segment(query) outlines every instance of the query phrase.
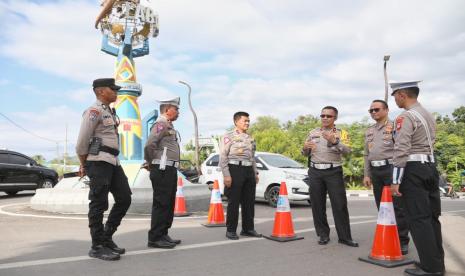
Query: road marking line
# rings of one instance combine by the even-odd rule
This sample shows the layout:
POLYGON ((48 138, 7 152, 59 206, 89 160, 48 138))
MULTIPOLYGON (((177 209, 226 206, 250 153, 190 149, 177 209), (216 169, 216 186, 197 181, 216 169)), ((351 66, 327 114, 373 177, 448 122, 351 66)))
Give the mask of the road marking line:
MULTIPOLYGON (((133 256, 147 254, 166 252, 185 250, 200 248, 210 247, 228 244, 240 243, 256 241, 265 239, 259 238, 246 238, 238 240, 231 240, 219 241, 195 244, 178 246, 174 248, 169 250, 165 249, 149 249, 133 251, 130 251, 125 254, 125 256, 133 256)), ((14 268, 21 268, 40 265, 55 264, 60 263, 73 262, 85 260, 90 260, 94 259, 87 256, 77 256, 75 257, 70 257, 47 259, 28 261, 16 262, 0 264, 0 270, 14 268)), ((351 225, 355 225, 375 222, 378 220, 366 220, 364 221, 352 222, 351 225)), ((311 232, 315 230, 315 228, 307 228, 305 229, 298 230, 294 233, 300 233, 311 232)), ((444 213, 452 213, 465 212, 465 208, 464 210, 458 210, 443 212, 444 213)), ((334 225, 330 225, 331 228, 334 228, 334 225)))
MULTIPOLYGON (((218 246, 222 245, 242 243, 256 241, 266 239, 260 238, 245 238, 237 240, 230 240, 218 241, 203 243, 188 245, 177 246, 172 249, 147 249, 127 252, 124 256, 132 256, 165 252, 169 252, 185 250, 218 246)), ((70 262, 74 262, 86 260, 96 260, 87 256, 77 256, 75 257, 70 257, 47 259, 28 261, 16 262, 10 263, 0 264, 0 270, 6 269, 17 268, 21 268, 33 266, 53 264, 70 262)), ((376 220, 367 220, 363 221, 351 223, 351 225, 369 223, 376 222, 376 220)), ((310 232, 316 230, 313 228, 308 228, 306 229, 302 229, 294 232, 299 233, 310 232)), ((330 227, 334 228, 334 225, 330 225, 330 227)))
MULTIPOLYGON (((75 217, 71 216, 74 214, 69 214, 70 216, 56 215, 44 215, 24 214, 20 214, 7 211, 3 210, 5 208, 15 206, 28 205, 23 203, 13 203, 15 204, 1 205, 0 208, 0 214, 11 216, 22 217, 44 218, 47 219, 58 219, 81 220, 88 220, 88 216, 84 214, 80 217, 75 217)), ((205 215, 203 216, 176 217, 175 216, 174 220, 186 220, 201 219, 209 217, 205 215)), ((124 218, 125 221, 151 221, 150 214, 146 214, 147 218, 124 218)), ((273 220, 275 218, 255 218, 258 220, 257 223, 260 223, 273 220)), ((350 218, 352 219, 371 218, 375 216, 352 216, 350 218)), ((297 218, 293 220, 297 222, 312 220, 311 218, 297 218)))
MULTIPOLYGON (((88 218, 86 214, 82 214, 81 213, 82 217, 77 217, 58 215, 55 216, 51 215, 40 215, 26 214, 22 214, 14 213, 3 210, 5 208, 15 206, 26 205, 28 204, 20 203, 14 203, 16 204, 1 205, 0 208, 0 214, 11 216, 24 217, 44 218, 47 219, 60 219, 81 220, 88 220, 88 218)), ((203 216, 181 217, 176 217, 173 219, 178 220, 183 220, 199 218, 206 218, 209 216, 203 216)), ((136 221, 149 221, 150 217, 146 218, 126 218, 123 220, 136 221)), ((148 217, 151 214, 147 214, 148 217)))

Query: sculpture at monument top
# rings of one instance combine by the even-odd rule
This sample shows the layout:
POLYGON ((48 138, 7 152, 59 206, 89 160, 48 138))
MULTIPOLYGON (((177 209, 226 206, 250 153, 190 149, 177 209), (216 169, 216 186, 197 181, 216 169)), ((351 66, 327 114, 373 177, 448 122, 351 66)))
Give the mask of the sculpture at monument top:
POLYGON ((141 116, 138 104, 137 99, 142 93, 142 86, 137 82, 134 58, 140 57, 149 54, 149 38, 158 36, 158 16, 154 13, 150 7, 143 6, 140 0, 106 0, 102 2, 102 8, 95 22, 95 26, 101 30, 103 36, 101 50, 106 53, 117 57, 115 69, 115 79, 117 84, 123 88, 118 91, 118 98, 114 105, 117 113, 120 119, 120 124, 118 128, 120 139, 120 160, 125 161, 134 161, 142 159, 142 153, 143 127, 141 123, 141 116))

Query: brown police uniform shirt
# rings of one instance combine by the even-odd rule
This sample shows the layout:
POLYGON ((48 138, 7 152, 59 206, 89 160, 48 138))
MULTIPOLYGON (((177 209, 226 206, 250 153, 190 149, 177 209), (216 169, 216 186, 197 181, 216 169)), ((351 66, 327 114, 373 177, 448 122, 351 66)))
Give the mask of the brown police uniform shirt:
POLYGON ((309 132, 306 141, 312 141, 317 144, 314 150, 306 149, 308 150, 303 149, 302 151, 303 155, 307 156, 311 155, 311 162, 318 163, 327 163, 338 164, 342 163, 342 155, 350 152, 351 150, 347 144, 349 143, 349 139, 347 133, 342 131, 343 130, 335 128, 328 130, 324 130, 321 128, 315 128, 309 132), (323 137, 323 131, 331 131, 335 133, 338 142, 335 146, 323 137))
MULTIPOLYGON (((76 153, 79 155, 84 155, 88 154, 90 143, 92 137, 98 137, 102 139, 102 145, 118 150, 119 148, 119 139, 116 118, 109 106, 105 105, 99 100, 98 100, 83 113, 80 129, 76 146, 76 153)), ((120 165, 118 157, 106 152, 101 151, 96 155, 89 154, 86 159, 89 161, 104 161, 113 165, 120 165)))
POLYGON ((144 149, 144 158, 146 162, 150 164, 154 159, 160 160, 163 154, 164 147, 167 147, 167 160, 175 161, 179 162, 180 158, 180 148, 178 140, 178 134, 173 125, 171 121, 169 121, 162 115, 157 118, 157 119, 152 128, 144 149))
POLYGON ((366 130, 365 135, 364 158, 364 176, 370 176, 370 161, 375 161, 392 159, 393 157, 394 144, 393 139, 393 121, 388 119, 384 122, 379 123, 372 125, 366 130))
POLYGON ((428 129, 431 138, 432 146, 434 146, 436 129, 436 123, 433 115, 426 110, 421 104, 417 102, 408 109, 401 113, 396 119, 394 141, 395 139, 393 161, 395 167, 401 168, 405 167, 409 155, 414 154, 422 154, 431 155, 431 150, 427 136, 427 129, 428 129), (427 128, 426 128, 414 112, 418 112, 420 116, 424 118, 427 128))
POLYGON ((222 147, 220 155, 220 167, 224 176, 230 176, 229 167, 228 165, 229 161, 251 161, 255 174, 257 174, 257 171, 255 157, 256 145, 255 141, 249 134, 245 133, 241 133, 236 130, 228 132, 224 135, 222 147))

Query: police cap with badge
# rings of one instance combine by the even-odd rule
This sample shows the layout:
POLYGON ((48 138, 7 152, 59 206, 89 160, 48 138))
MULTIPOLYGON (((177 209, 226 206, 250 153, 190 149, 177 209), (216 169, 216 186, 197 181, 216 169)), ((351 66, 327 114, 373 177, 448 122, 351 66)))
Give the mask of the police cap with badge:
POLYGON ((115 79, 113 78, 98 78, 100 79, 95 79, 93 82, 93 87, 94 89, 100 87, 108 87, 115 91, 117 91, 121 89, 121 86, 116 85, 115 83, 115 79))
POLYGON ((391 96, 392 96, 399 90, 409 88, 419 88, 418 84, 422 81, 421 80, 418 80, 414 81, 404 81, 400 82, 396 81, 392 81, 389 83, 391 87, 392 91, 391 96))

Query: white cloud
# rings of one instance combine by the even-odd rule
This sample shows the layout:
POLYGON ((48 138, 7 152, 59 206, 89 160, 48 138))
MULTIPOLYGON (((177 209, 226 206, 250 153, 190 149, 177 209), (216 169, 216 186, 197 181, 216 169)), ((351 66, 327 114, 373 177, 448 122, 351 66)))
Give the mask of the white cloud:
MULTIPOLYGON (((384 97, 383 54, 392 54, 388 66, 389 79, 423 79, 420 99, 429 110, 445 114, 452 112, 453 108, 464 104, 465 93, 463 77, 465 70, 465 33, 463 29, 465 2, 460 0, 432 1, 349 1, 306 1, 296 0, 282 1, 210 0, 192 1, 188 0, 170 1, 149 1, 160 16, 160 36, 151 40, 150 55, 136 59, 137 76, 145 91, 139 100, 143 116, 158 105, 154 101, 179 95, 182 99, 181 116, 177 123, 186 141, 193 133, 192 116, 188 108, 186 88, 179 84, 179 79, 189 82, 193 89, 193 102, 199 118, 200 133, 204 134, 221 133, 231 125, 231 115, 238 110, 250 111, 252 118, 261 115, 272 115, 284 122, 302 114, 317 115, 323 105, 335 105, 341 110, 340 122, 349 122, 362 119, 371 100, 384 97)), ((26 1, 10 1, 0 5, 1 29, 0 36, 6 39, 1 49, 2 54, 28 67, 47 72, 68 80, 81 82, 87 86, 94 77, 112 74, 115 58, 99 51, 101 35, 92 25, 99 8, 97 1, 66 1, 62 0, 39 5, 26 1)), ((74 103, 88 102, 89 94, 88 89, 66 89, 69 101, 65 103, 73 113, 80 114, 83 110, 75 110, 74 103)), ((395 112, 394 102, 390 100, 391 110, 395 112)))

